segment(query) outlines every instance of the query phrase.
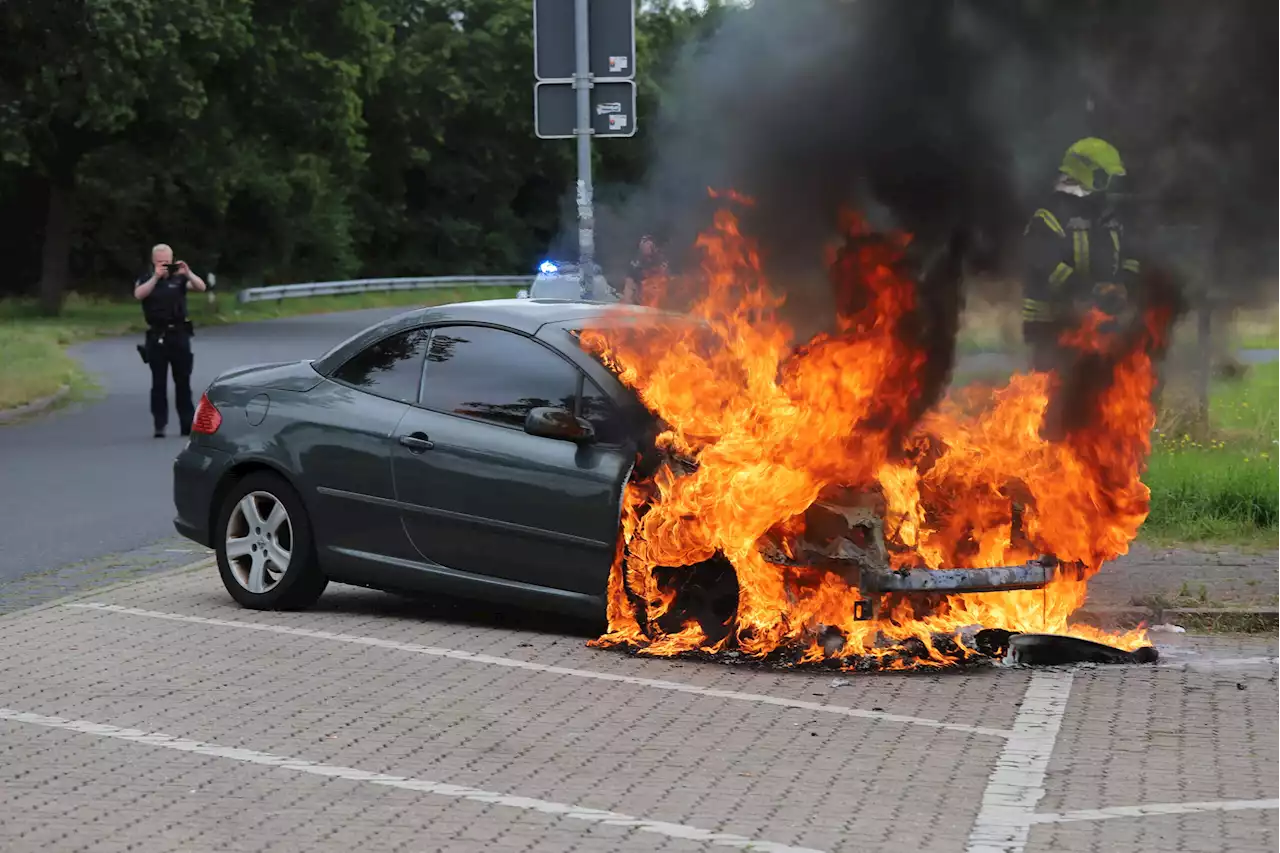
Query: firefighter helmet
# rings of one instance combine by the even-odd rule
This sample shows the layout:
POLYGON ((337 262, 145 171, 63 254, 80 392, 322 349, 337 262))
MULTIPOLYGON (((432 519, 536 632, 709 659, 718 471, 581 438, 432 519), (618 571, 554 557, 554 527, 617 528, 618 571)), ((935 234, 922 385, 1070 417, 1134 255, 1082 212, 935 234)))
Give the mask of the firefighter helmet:
POLYGON ((1118 150, 1112 145, 1104 140, 1090 137, 1078 140, 1067 149, 1059 171, 1089 192, 1109 189, 1113 178, 1127 175, 1118 150))

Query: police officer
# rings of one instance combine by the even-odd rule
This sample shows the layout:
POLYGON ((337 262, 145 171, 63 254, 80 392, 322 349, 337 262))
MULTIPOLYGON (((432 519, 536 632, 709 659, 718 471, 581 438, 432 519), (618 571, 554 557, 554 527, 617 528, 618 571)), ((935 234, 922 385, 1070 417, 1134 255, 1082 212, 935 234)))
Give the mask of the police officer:
POLYGON ((185 261, 174 261, 174 251, 167 244, 157 244, 151 251, 152 270, 137 279, 133 291, 134 297, 140 301, 148 328, 143 354, 151 369, 152 379, 150 402, 154 423, 154 437, 164 437, 168 418, 167 386, 169 372, 171 368, 175 389, 175 404, 182 436, 189 435, 194 414, 190 382, 193 363, 191 340, 193 329, 187 315, 187 290, 206 291, 206 282, 190 269, 185 261))

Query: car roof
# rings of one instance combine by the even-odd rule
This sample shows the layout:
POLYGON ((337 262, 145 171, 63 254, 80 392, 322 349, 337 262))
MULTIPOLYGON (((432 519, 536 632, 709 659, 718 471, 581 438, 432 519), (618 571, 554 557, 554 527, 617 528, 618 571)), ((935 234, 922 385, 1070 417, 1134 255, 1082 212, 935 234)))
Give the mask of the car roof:
POLYGON ((505 326, 533 336, 547 323, 560 323, 568 321, 588 321, 605 315, 617 307, 612 303, 576 301, 556 299, 500 299, 460 303, 419 309, 414 323, 465 322, 481 322, 505 326))
MULTIPOLYGON (((399 331, 422 325, 437 325, 443 323, 478 323, 502 326, 533 336, 546 325, 553 324, 569 327, 605 317, 619 309, 616 303, 574 301, 554 299, 517 299, 513 298, 465 302, 415 309, 391 317, 360 332, 333 348, 313 363, 314 369, 327 376, 356 352, 373 343, 399 331)), ((628 306, 629 312, 659 315, 663 312, 637 306, 628 306)))

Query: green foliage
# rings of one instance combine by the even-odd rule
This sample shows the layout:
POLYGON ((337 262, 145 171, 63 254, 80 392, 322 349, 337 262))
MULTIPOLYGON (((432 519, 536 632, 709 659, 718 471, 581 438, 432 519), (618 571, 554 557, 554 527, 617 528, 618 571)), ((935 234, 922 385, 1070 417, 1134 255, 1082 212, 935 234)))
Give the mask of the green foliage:
MULTIPOLYGON (((0 213, 13 227, 0 232, 0 250, 10 262, 0 294, 33 294, 37 286, 61 288, 112 293, 127 286, 154 242, 169 242, 193 266, 245 284, 378 275, 517 271, 525 268, 559 231, 574 177, 573 143, 538 140, 532 133, 532 3, 527 0, 311 0, 304 4, 257 0, 8 0, 0 5, 0 213), (63 277, 41 260, 69 257, 69 269, 63 277), (66 216, 50 203, 60 192, 66 216)), ((680 47, 716 18, 719 2, 704 14, 665 0, 640 6, 638 42, 642 116, 653 117, 665 70, 675 61, 680 47)), ((636 139, 596 146, 601 181, 631 182, 643 173, 646 121, 636 139)))
MULTIPOLYGON (((1186 541, 1251 539, 1276 544, 1280 511, 1280 470, 1277 466, 1277 439, 1280 422, 1277 364, 1273 363, 1253 367, 1244 379, 1220 382, 1213 392, 1210 411, 1212 436, 1198 441, 1189 433, 1157 432, 1145 481, 1151 489, 1151 513, 1144 530, 1157 537, 1186 541)), ((1177 423, 1177 417, 1165 417, 1161 421, 1177 423)))

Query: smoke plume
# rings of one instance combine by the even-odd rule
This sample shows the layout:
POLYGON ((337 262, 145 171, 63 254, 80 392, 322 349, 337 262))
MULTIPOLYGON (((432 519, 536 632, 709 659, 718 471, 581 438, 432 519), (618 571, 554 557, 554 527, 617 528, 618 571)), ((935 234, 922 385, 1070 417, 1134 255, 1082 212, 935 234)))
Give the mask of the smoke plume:
POLYGON ((1149 255, 1168 254, 1170 245, 1186 245, 1185 233, 1164 226, 1193 226, 1212 284, 1188 257, 1161 259, 1237 304, 1274 289, 1276 254, 1276 80, 1272 55, 1277 8, 1250 0, 1208 3, 1187 0, 1055 3, 1032 0, 759 0, 748 7, 729 10, 712 36, 687 50, 666 83, 661 116, 645 116, 652 159, 645 185, 631 190, 624 204, 603 206, 598 219, 602 260, 616 270, 628 259, 639 233, 656 232, 678 267, 698 231, 709 223, 707 186, 731 186, 757 199, 745 224, 761 245, 772 281, 785 288, 797 316, 810 316, 830 298, 822 282, 823 247, 833 238, 841 206, 853 205, 877 225, 909 230, 926 257, 962 241, 966 269, 1016 275, 1020 233, 1030 213, 1048 198, 1063 151, 1075 139, 1096 134, 1115 143, 1126 160, 1125 229, 1149 255))

